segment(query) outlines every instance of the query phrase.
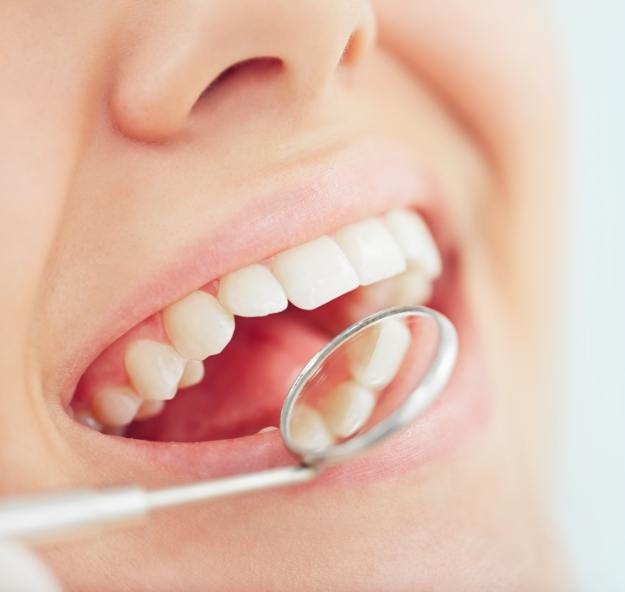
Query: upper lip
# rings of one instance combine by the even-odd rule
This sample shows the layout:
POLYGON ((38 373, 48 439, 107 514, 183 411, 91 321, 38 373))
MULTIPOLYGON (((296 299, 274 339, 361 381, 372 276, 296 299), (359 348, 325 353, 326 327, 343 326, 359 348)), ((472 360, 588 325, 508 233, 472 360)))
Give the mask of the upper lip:
POLYGON ((280 251, 332 231, 350 222, 404 205, 415 207, 429 220, 439 218, 442 208, 437 207, 433 179, 397 145, 377 138, 366 137, 342 147, 335 151, 297 165, 291 170, 261 182, 254 201, 240 207, 207 236, 190 237, 173 251, 154 276, 140 277, 125 301, 113 303, 109 315, 102 315, 95 331, 85 335, 72 353, 73 363, 61 386, 61 399, 66 405, 81 374, 103 349, 142 320, 192 291, 231 271, 271 256, 280 251))

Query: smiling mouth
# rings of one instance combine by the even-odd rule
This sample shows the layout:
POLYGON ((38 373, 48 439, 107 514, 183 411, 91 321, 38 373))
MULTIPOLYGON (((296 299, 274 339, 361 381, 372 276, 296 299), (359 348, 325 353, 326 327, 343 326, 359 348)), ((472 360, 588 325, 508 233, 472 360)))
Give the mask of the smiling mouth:
MULTIPOLYGON (((423 218, 414 209, 400 208, 346 225, 341 228, 221 276, 150 316, 104 350, 82 375, 71 403, 75 419, 88 427, 101 432, 161 442, 193 442, 226 439, 267 432, 278 425, 280 409, 284 395, 305 362, 335 334, 364 315, 392 305, 427 303, 442 269, 440 253, 423 218)), ((328 432, 345 423, 346 406, 327 407, 324 415, 301 418, 303 438, 318 439, 320 431, 328 432)), ((360 425, 367 423, 369 410, 366 388, 351 390, 350 414, 356 411, 360 425)))

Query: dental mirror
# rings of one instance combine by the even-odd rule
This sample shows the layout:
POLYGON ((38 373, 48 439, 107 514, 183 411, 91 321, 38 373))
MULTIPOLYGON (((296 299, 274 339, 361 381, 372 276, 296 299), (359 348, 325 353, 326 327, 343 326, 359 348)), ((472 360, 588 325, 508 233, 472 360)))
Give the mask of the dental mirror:
POLYGON ((425 307, 398 307, 377 312, 348 327, 311 358, 296 378, 287 395, 281 412, 280 430, 285 446, 300 461, 291 466, 151 490, 135 485, 95 490, 76 490, 9 499, 0 503, 0 539, 15 539, 40 542, 57 542, 82 531, 92 532, 103 526, 123 523, 147 516, 155 510, 307 482, 315 478, 328 466, 343 462, 365 453, 409 425, 429 407, 446 385, 453 370, 457 354, 457 334, 452 324, 444 315, 425 307))
POLYGON ((286 447, 308 466, 321 467, 345 461, 363 453, 410 424, 429 406, 446 385, 455 363, 457 351, 457 339, 454 327, 446 317, 426 307, 398 307, 375 313, 348 327, 312 358, 293 383, 282 409, 280 429, 286 447))

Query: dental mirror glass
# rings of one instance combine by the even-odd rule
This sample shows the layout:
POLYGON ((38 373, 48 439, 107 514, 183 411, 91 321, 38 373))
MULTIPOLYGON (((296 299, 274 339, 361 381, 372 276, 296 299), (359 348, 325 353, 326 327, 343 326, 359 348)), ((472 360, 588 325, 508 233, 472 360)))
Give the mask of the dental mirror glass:
POLYGON ((317 468, 343 461, 361 454, 408 425, 430 405, 447 383, 453 369, 457 354, 457 337, 454 327, 446 317, 426 307, 397 307, 373 314, 350 326, 313 357, 298 376, 287 395, 281 414, 280 429, 286 447, 302 460, 302 464, 317 468))

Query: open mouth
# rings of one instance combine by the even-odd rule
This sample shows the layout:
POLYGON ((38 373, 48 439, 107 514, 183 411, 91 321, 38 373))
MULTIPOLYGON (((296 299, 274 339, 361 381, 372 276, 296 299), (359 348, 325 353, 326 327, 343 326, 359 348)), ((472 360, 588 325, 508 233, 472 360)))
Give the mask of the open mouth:
MULTIPOLYGON (((400 208, 356 222, 226 274, 145 319, 105 349, 82 375, 71 403, 74 417, 89 428, 106 433, 162 442, 194 442, 235 438, 271 430, 278 425, 280 408, 288 388, 307 360, 341 329, 365 315, 392 305, 429 303, 434 283, 442 271, 441 257, 425 221, 414 209, 400 208)), ((342 424, 341 417, 323 417, 328 426, 342 424)), ((345 412, 335 408, 326 412, 330 414, 345 412)), ((363 424, 369 418, 360 413, 363 424)), ((303 433, 314 433, 304 426, 303 433)))
MULTIPOLYGON (((164 468, 170 481, 177 474, 185 480, 267 468, 294 461, 277 432, 281 407, 292 382, 311 356, 348 325, 370 313, 395 305, 428 305, 448 316, 457 327, 460 341, 459 359, 447 391, 422 419, 386 447, 389 452, 382 460, 373 454, 362 459, 370 469, 357 468, 349 474, 380 476, 381 471, 405 470, 460 441, 469 428, 483 423, 485 391, 467 303, 462 293, 459 254, 451 236, 445 206, 433 180, 392 144, 366 139, 322 158, 307 161, 277 183, 271 178, 255 187, 256 200, 226 203, 230 211, 205 237, 193 235, 187 244, 172 245, 170 260, 143 274, 99 321, 100 332, 92 331, 77 348, 60 387, 63 405, 74 419, 68 432, 80 445, 117 459, 156 478, 164 468)), ((323 417, 326 426, 342 424, 340 417, 323 417)), ((361 422, 368 419, 360 409, 361 422)))

